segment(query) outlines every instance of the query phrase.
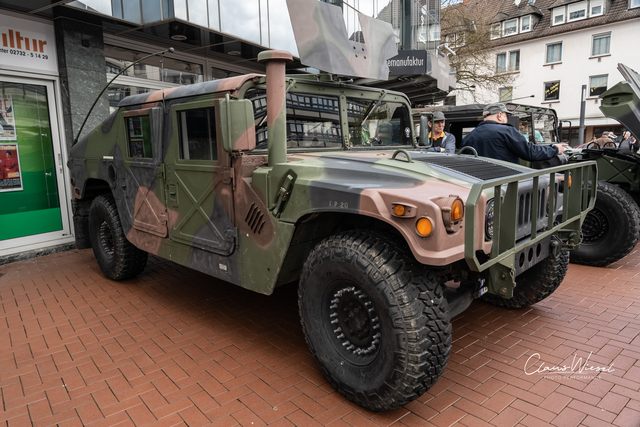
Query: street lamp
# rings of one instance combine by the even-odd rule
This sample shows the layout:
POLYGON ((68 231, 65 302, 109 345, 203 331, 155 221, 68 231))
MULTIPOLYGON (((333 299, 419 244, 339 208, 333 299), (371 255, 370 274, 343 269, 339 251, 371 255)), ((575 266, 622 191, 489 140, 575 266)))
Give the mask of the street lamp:
POLYGON ((512 98, 511 101, 527 98, 533 98, 536 96, 532 94, 532 95, 521 97, 516 98, 512 98))

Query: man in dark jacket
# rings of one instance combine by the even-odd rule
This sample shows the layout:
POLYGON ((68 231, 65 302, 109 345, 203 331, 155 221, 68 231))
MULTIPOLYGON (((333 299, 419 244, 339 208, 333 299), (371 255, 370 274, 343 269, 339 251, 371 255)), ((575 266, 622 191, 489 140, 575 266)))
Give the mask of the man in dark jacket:
POLYGON ((474 148, 480 156, 503 160, 518 164, 520 159, 531 161, 547 160, 563 153, 566 144, 556 144, 545 146, 532 144, 516 129, 508 123, 509 112, 504 103, 493 103, 486 106, 483 113, 484 120, 471 132, 464 138, 463 144, 474 148))

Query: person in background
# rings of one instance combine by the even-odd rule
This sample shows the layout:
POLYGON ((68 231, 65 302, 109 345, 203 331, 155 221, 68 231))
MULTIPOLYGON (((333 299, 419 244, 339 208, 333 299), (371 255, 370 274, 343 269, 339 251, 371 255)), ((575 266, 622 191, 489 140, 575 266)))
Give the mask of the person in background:
POLYGON ((464 138, 464 145, 472 147, 477 151, 478 155, 519 164, 520 159, 527 161, 547 160, 563 153, 567 143, 548 145, 536 145, 530 142, 516 129, 508 123, 509 112, 504 103, 499 102, 486 105, 483 114, 484 120, 471 132, 464 138))
POLYGON ((615 145, 614 138, 616 137, 612 133, 608 131, 604 131, 601 137, 595 140, 597 141, 594 142, 598 143, 599 147, 602 148, 606 146, 609 147, 614 147, 615 145))
POLYGON ((376 132, 375 136, 368 141, 365 145, 386 145, 384 146, 393 145, 400 145, 399 143, 393 140, 393 125, 388 122, 382 122, 377 125, 376 132))
MULTIPOLYGON (((520 131, 527 140, 528 142, 529 140, 529 131, 528 127, 524 123, 520 123, 520 131)), ((535 130, 534 134, 535 138, 535 142, 544 142, 544 138, 543 138, 541 133, 537 130, 535 130)))
POLYGON ((623 132, 622 139, 619 145, 619 150, 627 152, 637 152, 639 147, 638 148, 637 142, 631 134, 628 130, 623 132))
MULTIPOLYGON (((456 139, 454 135, 444 131, 445 123, 445 118, 444 113, 440 111, 436 111, 433 115, 433 122, 434 120, 433 128, 428 136, 433 140, 431 147, 425 149, 425 151, 434 152, 443 152, 451 154, 455 154, 456 143, 456 139)), ((429 126, 431 129, 431 121, 429 121, 429 126)))

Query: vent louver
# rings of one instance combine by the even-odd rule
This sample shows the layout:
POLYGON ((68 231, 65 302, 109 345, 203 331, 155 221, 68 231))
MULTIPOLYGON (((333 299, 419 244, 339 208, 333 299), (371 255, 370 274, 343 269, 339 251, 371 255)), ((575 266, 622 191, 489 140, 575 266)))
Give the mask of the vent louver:
POLYGON ((256 205, 255 203, 252 203, 247 213, 245 220, 250 229, 256 234, 259 235, 261 232, 265 224, 264 214, 261 211, 256 205))
POLYGON ((422 158, 415 159, 425 163, 445 168, 474 177, 480 180, 488 180, 521 174, 520 170, 481 159, 469 156, 431 156, 428 158, 422 158))

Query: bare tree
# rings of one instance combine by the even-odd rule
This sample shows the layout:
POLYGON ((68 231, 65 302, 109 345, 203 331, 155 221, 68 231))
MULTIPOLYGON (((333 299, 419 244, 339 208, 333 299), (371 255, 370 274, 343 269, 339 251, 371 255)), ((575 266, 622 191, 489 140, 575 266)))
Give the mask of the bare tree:
POLYGON ((462 3, 458 0, 441 0, 441 43, 445 43, 457 54, 449 56, 450 64, 456 71, 457 90, 469 92, 475 100, 476 89, 488 92, 497 92, 498 88, 511 85, 515 79, 514 73, 496 73, 496 54, 492 46, 490 35, 492 26, 490 22, 497 12, 493 5, 501 2, 490 2, 479 0, 462 3))

